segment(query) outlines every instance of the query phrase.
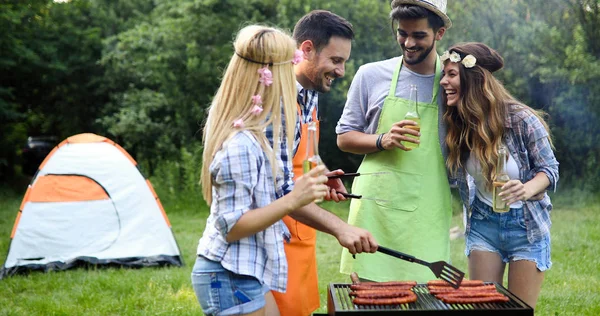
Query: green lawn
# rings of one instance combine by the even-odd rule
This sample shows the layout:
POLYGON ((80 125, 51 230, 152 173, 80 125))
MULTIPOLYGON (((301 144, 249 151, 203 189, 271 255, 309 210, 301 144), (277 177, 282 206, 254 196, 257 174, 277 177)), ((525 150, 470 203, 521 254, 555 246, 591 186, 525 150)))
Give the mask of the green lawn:
MULTIPOLYGON (((196 243, 203 229, 207 214, 206 207, 190 198, 187 202, 176 198, 167 198, 159 191, 186 263, 183 268, 107 269, 82 269, 50 273, 34 273, 0 280, 0 315, 202 315, 190 284, 189 277, 195 255, 196 243)), ((597 198, 578 193, 558 196, 553 214, 552 247, 553 268, 547 273, 535 315, 600 315, 600 255, 600 202, 597 198), (573 197, 584 197, 577 200, 573 197)), ((318 258, 322 307, 317 312, 326 312, 326 288, 329 283, 348 283, 350 279, 338 272, 341 247, 332 236, 318 234, 318 258)), ((8 250, 10 233, 19 207, 24 189, 12 190, 6 187, 0 187, 0 265, 4 262, 8 250)), ((452 242, 452 264, 466 271, 466 261, 463 254, 463 238, 452 242)), ((347 203, 336 204, 328 203, 324 205, 345 220, 347 216, 347 203)), ((459 216, 454 216, 454 225, 462 225, 459 216)))

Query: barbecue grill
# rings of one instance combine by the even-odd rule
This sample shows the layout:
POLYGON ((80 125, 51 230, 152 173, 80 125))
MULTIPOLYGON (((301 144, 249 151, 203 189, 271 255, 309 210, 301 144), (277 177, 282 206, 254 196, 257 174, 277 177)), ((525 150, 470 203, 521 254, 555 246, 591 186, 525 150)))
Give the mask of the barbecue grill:
POLYGON ((533 309, 505 288, 497 283, 486 282, 485 284, 494 284, 498 292, 510 298, 508 302, 500 303, 458 304, 447 304, 437 299, 429 292, 426 284, 418 284, 413 288, 413 292, 417 295, 417 301, 413 303, 397 305, 356 305, 352 303, 350 284, 330 284, 328 291, 328 315, 371 315, 376 314, 393 315, 397 314, 406 315, 442 314, 447 315, 484 315, 488 316, 495 315, 534 315, 533 309))

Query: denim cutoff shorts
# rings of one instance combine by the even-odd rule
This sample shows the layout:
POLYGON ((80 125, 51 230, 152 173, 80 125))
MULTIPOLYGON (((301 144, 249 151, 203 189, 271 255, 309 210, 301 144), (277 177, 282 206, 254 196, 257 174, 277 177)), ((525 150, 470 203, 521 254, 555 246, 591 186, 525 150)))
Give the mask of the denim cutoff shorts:
POLYGON ((551 250, 550 235, 546 234, 541 240, 531 243, 528 240, 523 208, 511 208, 507 213, 497 213, 493 211, 492 207, 481 201, 476 197, 473 204, 470 222, 470 229, 467 234, 466 241, 465 255, 468 257, 473 250, 484 251, 498 253, 504 262, 524 260, 535 262, 536 266, 539 271, 544 271, 550 268, 552 264, 550 257, 551 250))
POLYGON ((257 311, 265 306, 265 294, 270 290, 254 277, 236 274, 227 270, 218 262, 209 260, 202 256, 198 256, 191 274, 191 280, 198 301, 205 315, 209 316, 226 315, 234 315, 245 314, 257 311))

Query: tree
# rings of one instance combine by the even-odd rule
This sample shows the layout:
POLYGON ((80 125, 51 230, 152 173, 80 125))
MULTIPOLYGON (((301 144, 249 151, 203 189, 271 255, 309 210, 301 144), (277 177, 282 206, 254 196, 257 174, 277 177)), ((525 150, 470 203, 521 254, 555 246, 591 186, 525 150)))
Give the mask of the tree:
POLYGON ((205 118, 205 111, 219 84, 221 74, 233 52, 231 43, 234 35, 243 23, 264 22, 274 19, 276 1, 201 1, 179 0, 158 2, 147 21, 140 23, 125 31, 107 39, 101 63, 106 70, 105 83, 111 92, 102 117, 98 121, 113 137, 125 145, 137 158, 150 166, 150 173, 157 163, 165 159, 179 159, 180 148, 199 145, 200 128, 205 118))
MULTIPOLYGON (((233 35, 246 23, 260 23, 279 26, 290 31, 301 16, 314 9, 327 9, 346 18, 354 25, 356 35, 345 78, 336 80, 331 92, 320 97, 322 156, 329 167, 353 171, 363 157, 342 153, 337 149, 335 127, 343 109, 348 88, 358 67, 364 64, 397 56, 401 54, 389 18, 390 0, 245 0, 75 0, 59 4, 50 0, 14 1, 0 2, 0 44, 3 50, 0 56, 0 147, 0 179, 14 170, 20 148, 29 134, 51 134, 63 138, 80 132, 94 132, 115 139, 152 172, 155 166, 169 162, 191 161, 189 153, 200 147, 200 132, 209 104, 231 55, 233 35)), ((498 50, 505 59, 505 68, 495 74, 516 97, 533 107, 547 112, 561 168, 561 184, 573 183, 600 191, 600 149, 597 145, 600 135, 598 120, 600 113, 600 3, 596 0, 555 0, 537 1, 515 0, 463 0, 448 2, 448 13, 454 24, 438 45, 439 54, 453 43, 468 41, 481 41, 498 50)))
POLYGON ((18 1, 3 1, 0 5, 0 27, 3 31, 0 35, 0 46, 2 50, 0 57, 0 102, 0 146, 2 150, 0 154, 0 181, 13 175, 18 156, 18 151, 25 142, 26 136, 26 116, 27 110, 31 103, 31 95, 37 94, 38 88, 37 80, 30 82, 40 68, 45 67, 41 56, 45 43, 36 36, 43 28, 42 20, 46 18, 48 14, 47 1, 29 1, 26 6, 18 1))

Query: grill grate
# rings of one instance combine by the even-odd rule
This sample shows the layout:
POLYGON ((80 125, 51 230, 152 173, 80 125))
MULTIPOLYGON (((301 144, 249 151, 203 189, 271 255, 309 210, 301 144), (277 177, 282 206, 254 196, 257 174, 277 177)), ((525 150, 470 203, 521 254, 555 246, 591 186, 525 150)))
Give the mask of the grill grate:
POLYGON ((328 315, 371 315, 375 313, 391 315, 401 312, 404 315, 416 314, 421 315, 428 313, 442 313, 446 315, 472 315, 485 314, 486 316, 495 315, 533 315, 533 309, 502 286, 495 283, 485 283, 495 285, 499 293, 506 295, 510 300, 505 303, 454 304, 447 304, 435 298, 428 290, 426 284, 419 284, 413 288, 413 292, 417 295, 417 301, 409 304, 379 306, 375 305, 354 305, 352 302, 350 284, 335 284, 331 283, 329 287, 328 296, 328 315))

